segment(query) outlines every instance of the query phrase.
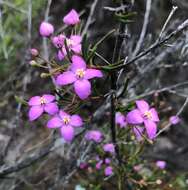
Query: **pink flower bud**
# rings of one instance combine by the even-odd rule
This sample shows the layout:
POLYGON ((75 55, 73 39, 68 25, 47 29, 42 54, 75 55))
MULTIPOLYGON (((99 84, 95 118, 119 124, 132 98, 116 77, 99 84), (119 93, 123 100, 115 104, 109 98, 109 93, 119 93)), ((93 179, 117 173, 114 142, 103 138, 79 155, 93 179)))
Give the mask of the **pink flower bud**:
POLYGON ((106 143, 103 147, 103 150, 106 152, 113 153, 111 154, 115 153, 115 148, 113 144, 111 143, 107 144, 106 143))
POLYGON ((77 11, 73 9, 63 18, 63 22, 68 25, 74 25, 80 22, 79 16, 77 12, 75 12, 77 11))
POLYGON ((156 166, 161 169, 165 169, 166 165, 166 162, 164 161, 159 160, 156 162, 156 166))
POLYGON ((35 57, 39 55, 39 53, 37 49, 33 48, 31 49, 30 50, 31 55, 35 57))
POLYGON ((88 165, 87 163, 80 163, 80 164, 79 168, 81 169, 85 169, 89 166, 88 165))
POLYGON ((104 172, 105 174, 105 176, 109 176, 113 174, 113 170, 111 166, 107 166, 109 167, 106 167, 104 172))
POLYGON ((40 26, 39 31, 41 36, 45 37, 49 37, 54 31, 54 29, 53 25, 47 22, 45 22, 43 21, 40 26))
POLYGON ((175 125, 179 123, 180 122, 180 118, 177 116, 171 116, 170 119, 170 123, 173 125, 175 125))

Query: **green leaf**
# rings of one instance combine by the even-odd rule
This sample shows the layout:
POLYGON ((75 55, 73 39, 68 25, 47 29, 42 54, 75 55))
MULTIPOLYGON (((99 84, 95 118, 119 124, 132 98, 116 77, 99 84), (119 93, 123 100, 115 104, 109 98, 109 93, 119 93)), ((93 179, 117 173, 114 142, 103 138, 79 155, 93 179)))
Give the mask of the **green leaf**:
POLYGON ((26 101, 18 96, 15 95, 14 97, 16 101, 17 102, 27 106, 28 105, 27 101, 26 101))

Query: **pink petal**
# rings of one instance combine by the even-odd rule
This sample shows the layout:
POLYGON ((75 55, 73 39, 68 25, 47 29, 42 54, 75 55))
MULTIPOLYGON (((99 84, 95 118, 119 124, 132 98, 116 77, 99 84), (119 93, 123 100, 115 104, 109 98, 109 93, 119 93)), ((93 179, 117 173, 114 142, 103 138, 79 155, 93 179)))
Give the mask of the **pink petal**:
POLYGON ((104 76, 103 75, 101 71, 96 69, 86 69, 86 72, 84 78, 86 79, 90 79, 96 77, 100 78, 104 76))
POLYGON ((83 124, 82 118, 78 115, 73 115, 71 116, 70 125, 71 125, 75 127, 81 127, 83 124))
POLYGON ((55 96, 53 95, 48 94, 44 94, 42 97, 45 99, 45 103, 49 103, 55 100, 55 96))
POLYGON ((155 122, 159 122, 159 119, 158 114, 155 108, 152 108, 148 111, 150 111, 152 115, 152 119, 151 120, 155 122))
POLYGON ((144 128, 143 127, 135 126, 137 127, 133 127, 133 131, 135 135, 137 140, 140 141, 143 139, 142 135, 144 131, 144 128))
POLYGON ((140 113, 143 113, 149 110, 149 106, 147 102, 143 100, 140 100, 136 101, 137 108, 142 112, 140 113))
POLYGON ((131 111, 127 114, 126 121, 130 124, 139 124, 143 123, 143 118, 141 112, 137 109, 135 109, 131 111))
POLYGON ((71 142, 73 140, 74 136, 74 130, 72 126, 65 126, 61 127, 60 131, 61 129, 61 134, 65 141, 67 142, 71 142))
POLYGON ((97 170, 101 169, 103 162, 103 160, 100 160, 97 164, 96 162, 96 166, 95 166, 97 170))
POLYGON ((48 121, 47 126, 49 128, 58 128, 62 126, 62 122, 60 118, 56 116, 54 117, 48 121))
POLYGON ((59 115, 62 120, 64 117, 69 117, 71 116, 62 110, 60 110, 59 115))
POLYGON ((30 105, 28 106, 33 106, 40 105, 41 104, 40 99, 41 101, 41 97, 39 96, 35 96, 31 98, 28 103, 30 105))
POLYGON ((89 81, 87 80, 77 80, 74 84, 74 89, 76 93, 80 98, 81 99, 86 99, 91 93, 91 85, 89 81))
POLYGON ((117 112, 115 116, 116 125, 117 123, 121 128, 126 127, 127 123, 126 121, 126 117, 124 115, 119 112, 117 112))
POLYGON ((61 86, 70 84, 76 81, 77 80, 75 74, 74 73, 70 71, 67 71, 57 77, 56 82, 57 84, 61 86))
POLYGON ((154 139, 157 132, 157 127, 156 123, 150 120, 144 120, 144 122, 147 134, 149 138, 150 139, 154 139))
POLYGON ((75 45, 80 44, 82 40, 82 37, 79 35, 71 35, 70 39, 72 40, 75 45))
POLYGON ((73 46, 72 45, 71 49, 73 52, 79 54, 81 51, 81 44, 78 44, 73 46))
POLYGON ((57 56, 58 60, 61 61, 65 58, 66 54, 67 56, 66 49, 65 51, 59 50, 57 56))
POLYGON ((56 103, 49 103, 45 105, 44 108, 45 112, 46 112, 51 115, 53 115, 57 113, 58 111, 58 107, 56 103))
POLYGON ((73 55, 72 58, 71 70, 74 72, 76 72, 77 69, 86 69, 86 64, 83 58, 79 56, 75 55, 73 55))
POLYGON ((90 130, 92 131, 88 131, 85 135, 85 139, 89 141, 92 140, 97 143, 100 143, 102 141, 103 137, 102 133, 100 131, 96 130, 90 130))
POLYGON ((73 9, 63 18, 63 22, 68 25, 74 25, 80 22, 79 16, 77 12, 75 12, 77 11, 73 9))
POLYGON ((42 106, 32 106, 29 111, 29 120, 32 121, 36 120, 37 118, 41 116, 44 110, 42 106))

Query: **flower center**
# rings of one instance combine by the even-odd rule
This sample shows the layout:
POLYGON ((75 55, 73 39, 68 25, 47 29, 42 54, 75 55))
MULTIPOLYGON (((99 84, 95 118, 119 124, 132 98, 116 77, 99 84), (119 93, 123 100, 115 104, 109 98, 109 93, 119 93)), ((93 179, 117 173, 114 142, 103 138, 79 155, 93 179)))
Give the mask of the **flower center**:
POLYGON ((65 125, 69 124, 70 120, 70 118, 69 117, 65 117, 64 116, 63 121, 65 125))
POLYGON ((85 74, 85 73, 84 69, 77 69, 76 72, 76 76, 79 78, 83 78, 85 74))
POLYGON ((73 44, 73 40, 69 39, 66 39, 67 46, 69 47, 73 44))
POLYGON ((147 119, 152 119, 152 113, 150 111, 146 111, 144 114, 144 117, 147 119))
POLYGON ((46 101, 44 97, 41 97, 40 100, 40 104, 43 105, 47 102, 46 101))

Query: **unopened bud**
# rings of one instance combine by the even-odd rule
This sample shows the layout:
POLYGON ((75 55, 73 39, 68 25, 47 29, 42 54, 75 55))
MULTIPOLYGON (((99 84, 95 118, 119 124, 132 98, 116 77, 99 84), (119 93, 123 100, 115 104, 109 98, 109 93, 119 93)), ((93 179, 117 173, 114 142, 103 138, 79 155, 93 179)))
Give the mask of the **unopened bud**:
POLYGON ((156 179, 156 184, 158 185, 162 184, 162 182, 159 178, 157 181, 156 179))
POLYGON ((28 63, 32 66, 37 66, 38 65, 36 61, 32 60, 28 63))
POLYGON ((31 55, 35 57, 39 55, 39 53, 37 49, 33 48, 31 49, 30 50, 31 55))
POLYGON ((50 74, 48 73, 41 73, 40 77, 42 78, 46 78, 50 76, 50 74))

